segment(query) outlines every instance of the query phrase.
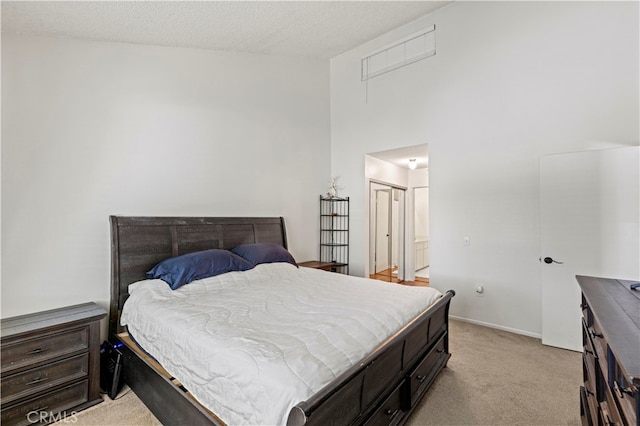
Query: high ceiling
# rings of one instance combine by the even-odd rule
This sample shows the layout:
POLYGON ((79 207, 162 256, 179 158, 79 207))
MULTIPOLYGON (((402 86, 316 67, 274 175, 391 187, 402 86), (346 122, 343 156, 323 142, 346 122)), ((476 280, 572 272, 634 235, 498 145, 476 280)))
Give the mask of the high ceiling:
POLYGON ((2 1, 2 33, 60 37, 140 44, 196 48, 329 59, 400 26, 417 19, 449 3, 449 1, 2 1))
MULTIPOLYGON (((3 34, 18 34, 152 45, 167 46, 329 59, 400 26, 409 23, 446 5, 452 1, 41 1, 3 1, 1 3, 1 28, 3 34)), ((407 167, 407 158, 418 158, 418 168, 427 167, 426 145, 370 154, 402 167, 407 167)))

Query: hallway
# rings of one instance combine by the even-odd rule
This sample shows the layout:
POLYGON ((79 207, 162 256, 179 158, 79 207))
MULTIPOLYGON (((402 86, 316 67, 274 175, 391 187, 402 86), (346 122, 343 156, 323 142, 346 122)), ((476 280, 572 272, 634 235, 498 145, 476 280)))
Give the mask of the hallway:
POLYGON ((388 269, 378 273, 370 275, 370 278, 379 280, 387 282, 398 283, 405 285, 416 286, 429 286, 429 278, 422 277, 416 276, 414 281, 409 281, 399 280, 395 274, 392 274, 392 269, 388 269))

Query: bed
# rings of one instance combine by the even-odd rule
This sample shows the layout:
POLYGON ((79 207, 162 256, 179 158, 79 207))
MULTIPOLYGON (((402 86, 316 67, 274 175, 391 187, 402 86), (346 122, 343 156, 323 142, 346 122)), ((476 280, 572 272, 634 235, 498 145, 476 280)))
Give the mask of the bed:
MULTIPOLYGON (((158 280, 145 280, 147 271, 164 259, 210 249, 232 249, 245 244, 270 243, 286 248, 287 242, 283 218, 135 217, 111 216, 110 220, 112 245, 112 283, 109 328, 110 337, 124 355, 123 379, 163 424, 212 424, 261 423, 298 425, 403 424, 450 357, 448 345, 448 310, 453 291, 438 295, 406 318, 397 319, 393 331, 375 330, 379 325, 371 325, 374 340, 366 340, 358 350, 345 356, 350 359, 343 369, 336 368, 335 360, 325 354, 312 335, 303 335, 304 327, 292 328, 290 334, 310 349, 298 356, 291 346, 286 363, 290 365, 293 358, 299 364, 291 375, 301 377, 306 393, 295 392, 289 399, 304 395, 274 417, 252 417, 239 420, 203 393, 206 383, 199 383, 200 371, 190 378, 175 365, 195 365, 197 361, 172 361, 168 354, 173 351, 161 345, 154 346, 155 337, 139 329, 130 335, 121 323, 121 315, 131 287, 132 295, 125 311, 126 323, 147 299, 165 300, 179 294, 194 293, 196 301, 213 306, 219 296, 207 301, 202 296, 224 288, 231 289, 231 301, 222 300, 214 312, 223 312, 225 307, 235 304, 241 306, 252 298, 266 297, 282 284, 281 297, 295 301, 329 298, 353 284, 354 288, 368 280, 294 266, 287 263, 260 265, 246 271, 232 272, 194 282, 174 293, 158 280), (270 276, 266 289, 256 290, 255 284, 263 281, 270 276), (328 357, 315 365, 313 359, 328 357), (316 287, 325 293, 312 293, 316 287)), ((194 346, 191 351, 207 362, 204 371, 222 366, 229 368, 227 359, 248 350, 234 348, 234 340, 251 340, 249 336, 234 336, 228 344, 208 344, 217 347, 210 356, 200 354, 208 345, 194 346)), ((296 386, 284 381, 288 370, 274 370, 271 375, 282 379, 271 393, 279 395, 296 386)), ((161 335, 184 346, 181 332, 162 329, 161 335)), ((257 396, 249 395, 247 400, 258 405, 243 409, 248 412, 262 410, 259 406, 270 406, 257 396)), ((390 284, 368 282, 381 292, 389 291, 390 284)), ((292 305, 286 303, 280 313, 286 318, 292 305)), ((283 348, 287 348, 287 333, 280 333, 281 326, 277 326, 278 334, 284 338, 283 348)), ((247 389, 239 377, 236 384, 227 380, 231 386, 247 389)), ((169 324, 179 322, 182 315, 166 320, 169 324)), ((266 342, 279 341, 279 336, 264 337, 266 342)), ((205 341, 208 335, 201 335, 193 341, 205 341)), ((347 301, 351 296, 346 293, 338 298, 347 301)), ((220 326, 214 334, 228 333, 220 326)), ((277 300, 271 304, 268 311, 279 305, 277 300)), ((157 312, 170 312, 162 305, 157 312)), ((400 312, 417 308, 401 307, 400 312)), ((346 349, 338 346, 337 351, 347 353, 346 349)), ((190 319, 189 328, 198 322, 190 319)), ((240 405, 231 409, 242 412, 240 405)), ((258 333, 266 336, 267 328, 258 333)), ((306 327, 312 334, 315 327, 306 327)), ((233 373, 221 376, 235 377, 233 373)), ((236 394, 232 400, 240 401, 236 394)))

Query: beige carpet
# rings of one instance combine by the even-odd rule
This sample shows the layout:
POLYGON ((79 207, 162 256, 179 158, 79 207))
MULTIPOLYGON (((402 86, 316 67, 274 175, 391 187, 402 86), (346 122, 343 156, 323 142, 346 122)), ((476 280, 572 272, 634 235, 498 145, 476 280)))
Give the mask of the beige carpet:
POLYGON ((582 383, 582 357, 580 353, 545 346, 537 339, 457 321, 450 321, 450 350, 452 356, 448 364, 436 380, 407 423, 410 426, 435 425, 580 425, 579 387, 582 383))
MULTIPOLYGON (((445 425, 580 425, 579 408, 579 387, 582 381, 581 353, 573 352, 544 346, 536 339, 458 321, 451 321, 450 349, 452 356, 447 367, 439 376, 423 400, 407 422, 407 426, 445 425)), ((77 414, 75 425, 133 426, 156 425, 160 424, 133 393, 125 389, 116 401, 107 398, 105 402, 77 414)))

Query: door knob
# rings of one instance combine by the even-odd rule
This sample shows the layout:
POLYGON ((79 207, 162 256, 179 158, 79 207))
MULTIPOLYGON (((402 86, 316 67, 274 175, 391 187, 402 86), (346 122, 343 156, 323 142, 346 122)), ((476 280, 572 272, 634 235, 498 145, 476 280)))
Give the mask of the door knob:
POLYGON ((557 261, 550 257, 546 257, 543 259, 539 258, 539 260, 543 260, 546 264, 556 263, 559 264, 563 264, 563 262, 557 261))

